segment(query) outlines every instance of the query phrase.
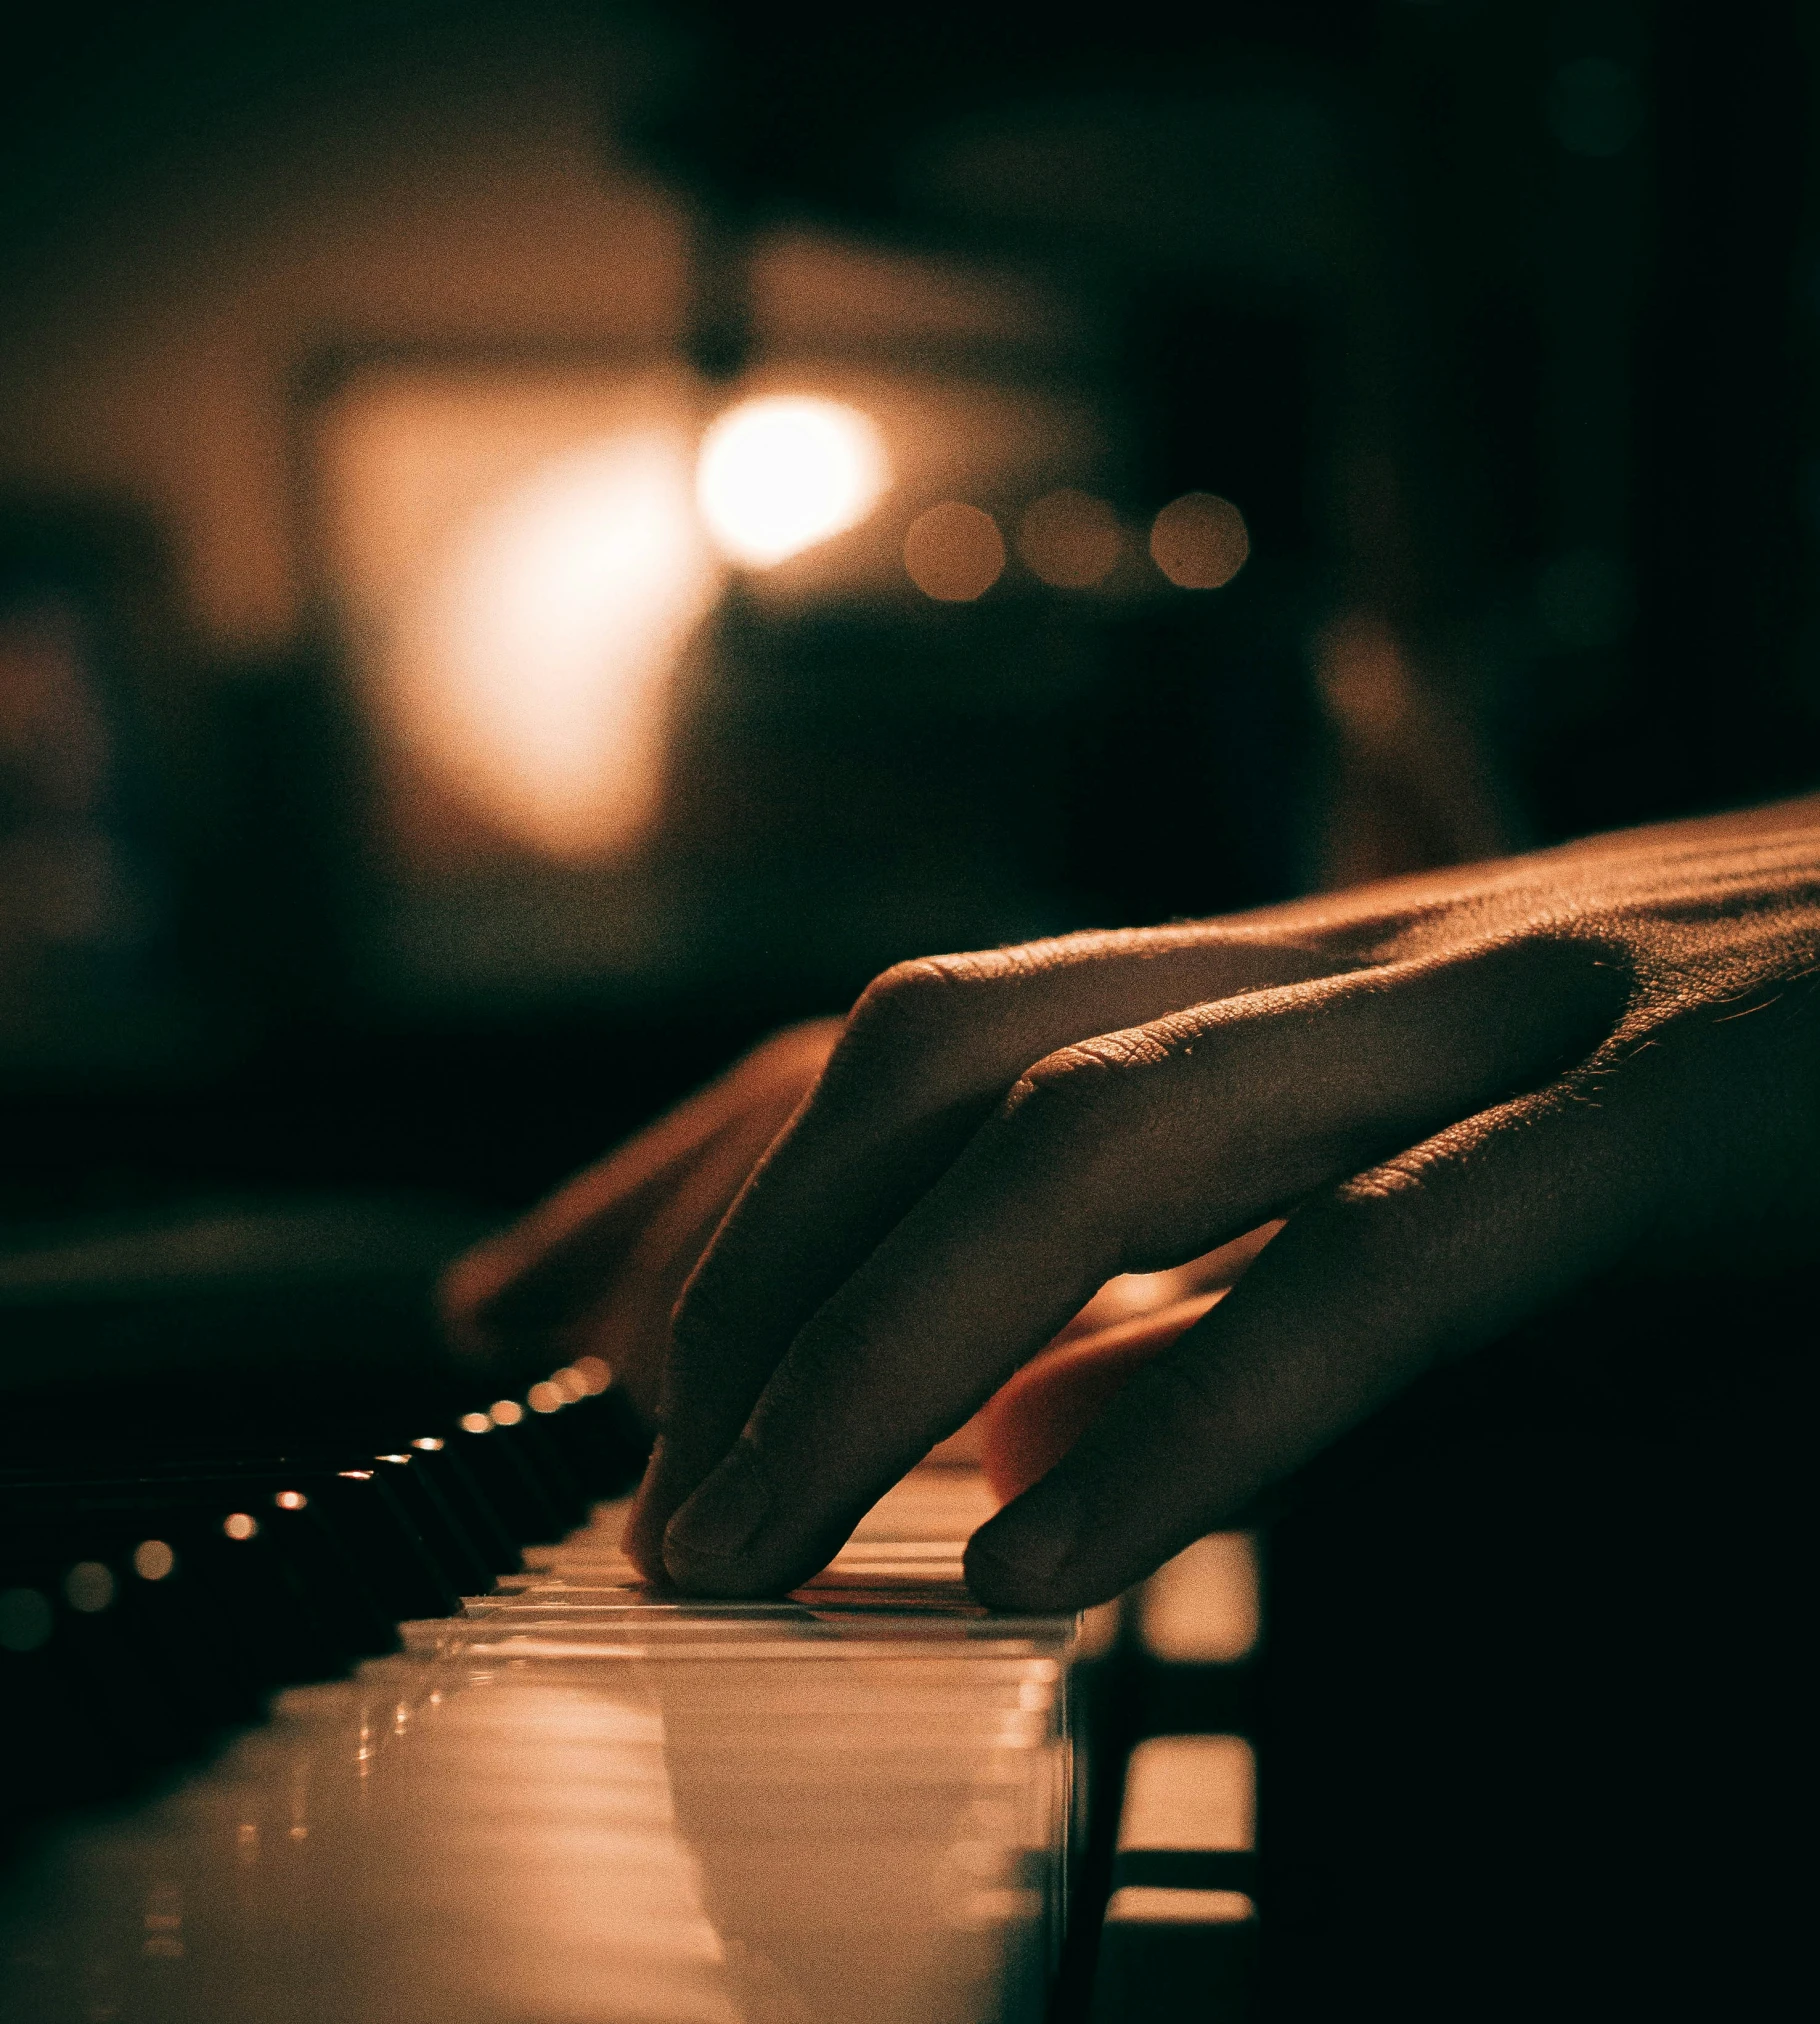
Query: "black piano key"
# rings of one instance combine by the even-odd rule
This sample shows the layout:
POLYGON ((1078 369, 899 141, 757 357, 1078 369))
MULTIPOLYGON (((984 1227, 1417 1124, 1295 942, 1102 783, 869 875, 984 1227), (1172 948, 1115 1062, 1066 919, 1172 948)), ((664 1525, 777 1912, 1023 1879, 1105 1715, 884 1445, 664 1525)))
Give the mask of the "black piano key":
POLYGON ((392 1475, 368 1464, 336 1471, 320 1480, 324 1518, 334 1527, 350 1560, 359 1568, 387 1616, 395 1622, 458 1614, 462 1603, 459 1590, 419 1530, 414 1512, 398 1497, 392 1475))
POLYGON ((552 1398, 545 1384, 532 1387, 527 1398, 585 1494, 596 1500, 623 1494, 636 1481, 644 1460, 627 1404, 616 1391, 552 1398))
POLYGON ((540 1419, 515 1400, 500 1400, 491 1411, 504 1442, 522 1454, 557 1514, 561 1537, 586 1521, 593 1500, 582 1489, 559 1446, 540 1419))
POLYGON ((429 1456, 408 1448, 375 1456, 373 1462, 408 1511, 444 1575, 459 1596, 489 1593, 497 1583, 492 1569, 464 1527, 429 1467, 429 1456))
POLYGON ((573 1528, 564 1519, 539 1476, 530 1457, 509 1436, 509 1430, 495 1425, 489 1413, 478 1410, 465 1414, 444 1438, 462 1457, 494 1509, 520 1545, 554 1543, 573 1528))
POLYGON ((322 1492, 289 1487, 272 1493, 264 1518, 322 1621, 350 1658, 376 1657, 398 1649, 398 1631, 344 1541, 324 1514, 322 1492))
MULTIPOLYGON (((38 1554, 41 1563, 97 1561, 107 1567, 114 1582, 109 1614, 166 1682, 188 1723, 199 1733, 256 1719, 263 1707, 260 1685, 245 1663, 242 1642, 217 1598, 184 1569, 167 1541, 146 1530, 145 1515, 128 1510, 61 1512, 52 1509, 26 1525, 47 1528, 52 1541, 38 1554)), ((15 1541, 24 1536, 16 1504, 8 1517, 9 1534, 15 1541)))
POLYGON ((60 1648, 72 1676, 81 1676, 89 1704, 118 1740, 121 1757, 139 1777, 191 1753, 203 1742, 209 1726, 201 1713, 188 1702, 181 1683, 166 1672, 161 1651, 136 1637, 133 1625, 115 1609, 119 1579, 105 1561, 76 1561, 64 1574, 59 1602, 60 1648), (100 1598, 105 1577, 105 1602, 100 1598))
POLYGON ((130 1775, 127 1767, 115 1762, 104 1740, 87 1735, 80 1703, 68 1692, 58 1647, 61 1629, 51 1597, 49 1570, 13 1570, 0 1577, 0 1822, 11 1827, 54 1804, 79 1804, 122 1791, 130 1775))
POLYGON ((153 1533, 136 1539, 126 1555, 118 1607, 144 1645, 159 1652, 168 1674, 178 1683, 199 1720, 212 1727, 235 1727, 258 1718, 264 1706, 260 1685, 247 1668, 232 1629, 215 1594, 192 1576, 169 1542, 153 1533))
MULTIPOLYGON (((365 1615, 389 1625, 410 1617, 448 1615, 460 1610, 460 1594, 420 1532, 411 1506, 398 1495, 392 1477, 402 1481, 402 1472, 367 1465, 343 1469, 317 1459, 238 1459, 219 1463, 190 1459, 132 1477, 105 1481, 22 1481, 16 1472, 0 1486, 0 1523, 10 1502, 31 1498, 67 1505, 72 1513, 112 1509, 151 1524, 161 1511, 203 1512, 210 1543, 204 1566, 216 1565, 214 1527, 235 1511, 264 1521, 276 1514, 275 1498, 301 1495, 340 1547, 339 1581, 324 1581, 320 1551, 312 1555, 318 1571, 288 1560, 286 1580, 310 1595, 305 1614, 342 1619, 356 1606, 339 1588, 348 1582, 365 1589, 372 1605, 365 1615)), ((372 1631, 364 1629, 342 1645, 349 1659, 372 1650, 372 1631)))
POLYGON ((498 1509, 486 1494, 471 1465, 457 1443, 443 1436, 421 1436, 408 1443, 419 1463, 436 1485, 493 1576, 522 1572, 524 1560, 515 1536, 498 1509))
POLYGON ((167 1669, 161 1648, 139 1636, 135 1625, 118 1607, 123 1582, 115 1568, 96 1558, 61 1564, 62 1554, 37 1551, 24 1564, 11 1552, 0 1566, 0 1584, 14 1594, 23 1586, 48 1604, 46 1665, 63 1700, 67 1734, 64 1745, 75 1787, 95 1794, 120 1791, 196 1751, 211 1733, 208 1713, 188 1697, 186 1680, 167 1669))
POLYGON ((204 1506, 175 1515, 170 1543, 220 1603, 253 1677, 270 1687, 336 1677, 346 1672, 356 1657, 325 1618, 262 1516, 240 1505, 221 1513, 219 1500, 212 1499, 204 1506))

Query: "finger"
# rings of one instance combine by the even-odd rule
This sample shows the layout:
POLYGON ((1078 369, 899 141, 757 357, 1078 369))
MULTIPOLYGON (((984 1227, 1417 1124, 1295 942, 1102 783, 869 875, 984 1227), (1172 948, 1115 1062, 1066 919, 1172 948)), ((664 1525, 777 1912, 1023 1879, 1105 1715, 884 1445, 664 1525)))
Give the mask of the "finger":
POLYGON ((1120 1592, 1194 1539, 1231 1521, 1266 1488, 1365 1417, 1439 1358, 1479 1346, 1626 1249, 1653 1212, 1659 1169, 1639 1120, 1560 1087, 1474 1118, 1303 1210, 1223 1303, 1135 1376, 1063 1461, 973 1537, 967 1578, 980 1598, 1002 1608, 1039 1609, 1082 1607, 1120 1592))
POLYGON ((1282 1225, 1275 1220, 1182 1265, 1162 1272, 1122 1275, 1107 1282, 1054 1338, 1054 1347, 1080 1336, 1097 1335, 1108 1327, 1156 1313, 1202 1294, 1229 1289, 1282 1225))
POLYGON ((1075 1445, 1132 1377, 1212 1308, 1225 1294, 1217 1291, 1191 1296, 1155 1311, 1060 1341, 1022 1366, 976 1415, 981 1431, 981 1464, 989 1489, 1003 1505, 1040 1480, 1075 1445))
POLYGON ((728 1450, 793 1335, 951 1161, 1025 1068, 1073 1040, 1146 1022, 1178 1007, 1321 975, 1329 963, 1310 939, 1284 940, 1243 924, 1079 936, 1023 948, 902 965, 868 988, 805 1109, 754 1175, 686 1290, 675 1320, 661 1415, 664 1428, 627 1532, 627 1548, 648 1574, 659 1572, 661 1535, 670 1515, 728 1450))
POLYGON ((655 1203, 644 1226, 599 1291, 597 1302, 559 1331, 561 1354, 570 1360, 585 1349, 606 1359, 648 1432, 655 1429, 660 1384, 672 1312, 686 1280, 747 1177, 790 1114, 781 1102, 751 1109, 715 1137, 696 1162, 680 1174, 671 1192, 655 1203))
POLYGON ((748 1593, 792 1585, 821 1564, 889 1483, 968 1416, 1115 1271, 1164 1269, 1284 1212, 1313 1191, 1557 1071, 1611 1026, 1611 982, 1591 951, 1531 942, 1232 1000, 1067 1051, 1034 1070, 991 1124, 796 1339, 731 1452, 666 1528, 663 1567, 681 1585, 748 1593))
POLYGON ((702 1167, 733 1174, 725 1196, 730 1200, 759 1152, 786 1120, 824 1063, 841 1029, 836 1021, 821 1021, 793 1028, 765 1042, 724 1074, 558 1191, 518 1223, 470 1250, 447 1271, 441 1290, 442 1312, 458 1339, 483 1342, 555 1339, 593 1307, 654 1216, 702 1167))

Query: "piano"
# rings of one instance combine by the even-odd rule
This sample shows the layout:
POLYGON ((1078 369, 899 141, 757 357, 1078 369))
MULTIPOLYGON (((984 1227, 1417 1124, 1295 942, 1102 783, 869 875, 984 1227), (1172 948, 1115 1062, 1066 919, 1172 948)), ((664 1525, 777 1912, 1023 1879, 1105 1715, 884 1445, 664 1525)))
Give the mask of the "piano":
POLYGON ((343 1205, 97 1236, 0 1267, 12 1419, 0 1445, 1 2017, 39 2024, 694 2024, 986 2024, 986 2020, 1243 2017, 1255 1938, 1253 1758, 1239 1731, 1257 1625, 1256 1566, 1242 1537, 1204 1541, 1130 1600, 1077 1618, 990 1615, 964 1589, 960 1549, 992 1505, 975 1469, 932 1461, 888 1494, 822 1576, 773 1603, 686 1601, 641 1588, 617 1543, 640 1451, 604 1361, 586 1356, 556 1371, 465 1364, 425 1325, 424 1281, 462 1233, 343 1205))

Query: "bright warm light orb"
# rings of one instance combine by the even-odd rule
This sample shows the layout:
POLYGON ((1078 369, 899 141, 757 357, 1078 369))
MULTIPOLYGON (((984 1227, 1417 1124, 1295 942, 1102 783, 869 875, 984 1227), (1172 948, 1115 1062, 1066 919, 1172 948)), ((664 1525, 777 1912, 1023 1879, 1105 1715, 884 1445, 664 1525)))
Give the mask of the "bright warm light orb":
POLYGON ((631 849, 653 825, 661 798, 671 677, 685 644, 713 601, 718 574, 689 505, 687 444, 667 430, 608 435, 550 459, 486 505, 453 551, 436 603, 437 644, 408 703, 411 739, 464 798, 487 811, 508 833, 548 854, 583 861, 631 849))
POLYGON ((698 459, 696 489, 699 509, 713 539, 732 562, 767 568, 854 526, 865 518, 891 481, 889 465, 877 426, 862 411, 832 400, 802 396, 773 396, 744 400, 718 417, 705 432, 698 459))

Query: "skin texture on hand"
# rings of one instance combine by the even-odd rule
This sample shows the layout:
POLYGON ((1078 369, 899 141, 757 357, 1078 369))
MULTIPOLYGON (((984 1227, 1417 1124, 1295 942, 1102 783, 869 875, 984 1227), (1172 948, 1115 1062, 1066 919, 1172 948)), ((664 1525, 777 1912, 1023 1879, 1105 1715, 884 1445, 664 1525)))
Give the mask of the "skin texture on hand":
MULTIPOLYGON (((1012 1379, 1116 1274, 1170 1271, 1279 1217, 1287 1222, 1234 1289, 1133 1368, 1076 1441, 973 1540, 968 1578, 986 1601, 1009 1607, 1076 1607, 1109 1597, 1251 1501, 1438 1361, 1478 1347, 1599 1269, 1653 1250, 1810 1256, 1820 1227, 1820 1046, 1813 995, 1820 956, 1820 806, 1804 803, 1745 817, 1678 825, 1202 924, 1094 935, 900 966, 866 991, 809 1095, 759 1161, 694 1271, 677 1311, 657 1409, 661 1433, 627 1540, 646 1572, 692 1590, 751 1595, 792 1587, 826 1562, 877 1495, 1012 1379)), ((564 1313, 587 1314, 588 1243, 578 1243, 564 1313)))

